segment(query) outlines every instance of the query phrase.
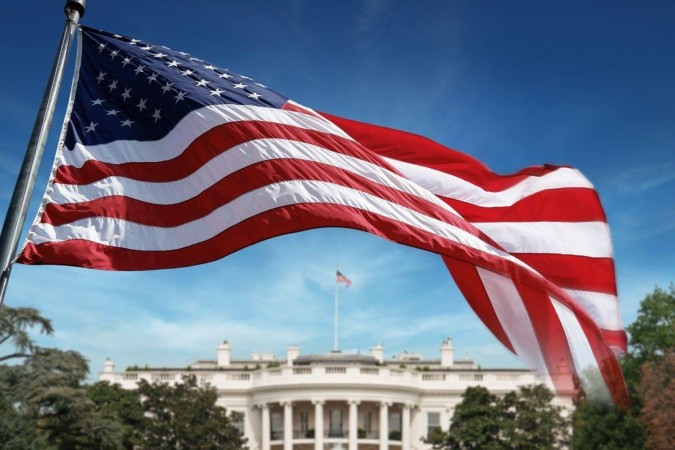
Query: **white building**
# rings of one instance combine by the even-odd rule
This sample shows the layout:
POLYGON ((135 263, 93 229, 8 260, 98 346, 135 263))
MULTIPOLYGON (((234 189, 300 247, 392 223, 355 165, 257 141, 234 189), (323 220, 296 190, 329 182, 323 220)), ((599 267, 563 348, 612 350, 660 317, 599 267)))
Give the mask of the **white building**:
MULTIPOLYGON (((465 388, 480 385, 497 394, 504 394, 521 386, 544 382, 539 377, 525 369, 484 369, 470 361, 455 359, 451 340, 447 339, 440 345, 440 359, 426 360, 420 355, 405 352, 391 359, 384 359, 384 348, 379 344, 371 349, 370 355, 335 353, 301 356, 299 347, 289 347, 284 361, 271 354, 253 354, 249 360, 232 360, 230 346, 226 341, 217 347, 217 361, 197 361, 187 369, 144 369, 116 372, 114 364, 108 359, 99 378, 132 390, 140 379, 173 383, 181 381, 183 375, 195 375, 200 383, 209 384, 218 390, 220 404, 235 414, 252 450, 321 450, 342 448, 346 450, 424 450, 431 448, 421 440, 435 427, 446 429, 465 388)), ((574 390, 570 379, 566 393, 556 398, 555 403, 571 408, 574 390)))

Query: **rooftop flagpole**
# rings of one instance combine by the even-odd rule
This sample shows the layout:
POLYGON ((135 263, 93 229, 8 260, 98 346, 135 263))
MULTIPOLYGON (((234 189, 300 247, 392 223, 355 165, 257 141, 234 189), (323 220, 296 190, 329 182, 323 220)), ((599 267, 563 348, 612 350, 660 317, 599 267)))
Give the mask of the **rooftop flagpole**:
POLYGON ((337 279, 337 275, 339 268, 336 264, 336 280, 335 284, 334 305, 334 347, 333 352, 339 352, 338 339, 338 312, 339 296, 338 298, 339 290, 339 280, 337 279))
POLYGON ((20 236, 25 220, 28 208, 54 112, 73 36, 80 18, 84 15, 86 0, 67 0, 64 9, 67 19, 63 33, 31 135, 4 222, 0 238, 0 306, 4 300, 12 265, 17 249, 20 236))

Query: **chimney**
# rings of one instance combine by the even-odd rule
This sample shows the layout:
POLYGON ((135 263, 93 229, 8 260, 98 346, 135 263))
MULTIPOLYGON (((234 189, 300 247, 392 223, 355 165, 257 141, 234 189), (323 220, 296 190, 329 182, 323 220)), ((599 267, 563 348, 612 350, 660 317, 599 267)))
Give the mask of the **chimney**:
POLYGON ((441 367, 452 367, 454 364, 454 351, 451 338, 446 338, 442 343, 440 348, 441 362, 441 367))
POLYGON ((231 362, 231 352, 230 347, 227 341, 225 339, 217 348, 217 365, 220 369, 220 367, 229 367, 231 362))
POLYGON ((115 366, 113 362, 108 358, 106 358, 106 362, 104 363, 104 367, 103 372, 106 373, 113 373, 115 370, 115 366))
POLYGON ((292 346, 287 348, 287 363, 288 367, 293 365, 293 361, 300 355, 300 351, 299 347, 295 346, 292 346))
POLYGON ((383 346, 379 343, 375 346, 370 349, 371 356, 373 356, 381 365, 384 361, 384 350, 383 346))

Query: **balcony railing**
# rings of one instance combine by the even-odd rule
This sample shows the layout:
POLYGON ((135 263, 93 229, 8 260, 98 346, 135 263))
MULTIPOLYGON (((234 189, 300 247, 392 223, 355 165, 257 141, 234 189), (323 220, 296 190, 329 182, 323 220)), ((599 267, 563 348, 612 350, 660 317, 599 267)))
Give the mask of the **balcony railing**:
POLYGON ((271 436, 271 440, 283 440, 284 436, 284 432, 282 431, 272 431, 270 432, 271 436))
POLYGON ((217 388, 224 387, 231 389, 244 391, 249 389, 279 387, 301 384, 325 383, 325 377, 334 377, 334 382, 348 384, 352 383, 359 384, 365 381, 383 386, 419 388, 450 388, 462 391, 469 386, 477 384, 487 385, 497 389, 513 390, 521 385, 545 382, 532 373, 521 371, 505 371, 495 372, 475 370, 440 371, 419 371, 395 367, 371 367, 343 365, 335 366, 286 366, 249 371, 241 370, 175 370, 167 371, 146 369, 123 372, 102 372, 100 379, 122 384, 125 388, 133 388, 141 380, 176 383, 181 381, 183 375, 196 375, 200 384, 209 384, 217 388))
MULTIPOLYGON (((310 429, 306 430, 293 430, 293 439, 314 439, 316 435, 314 429, 310 429)), ((323 434, 324 438, 348 438, 349 434, 348 430, 324 430, 323 434)), ((379 431, 376 429, 370 431, 366 431, 359 429, 357 433, 357 439, 364 439, 375 440, 379 439, 379 431)), ((282 430, 277 432, 272 432, 272 440, 282 440, 284 434, 282 430)))

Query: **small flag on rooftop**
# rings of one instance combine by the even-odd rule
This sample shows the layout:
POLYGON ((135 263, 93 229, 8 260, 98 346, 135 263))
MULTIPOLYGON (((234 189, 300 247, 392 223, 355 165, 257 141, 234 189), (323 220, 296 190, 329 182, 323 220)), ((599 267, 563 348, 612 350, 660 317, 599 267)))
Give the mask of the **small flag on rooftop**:
POLYGON ((336 273, 336 283, 338 283, 342 282, 346 284, 346 287, 348 287, 352 284, 351 280, 346 277, 343 273, 338 270, 336 273))

